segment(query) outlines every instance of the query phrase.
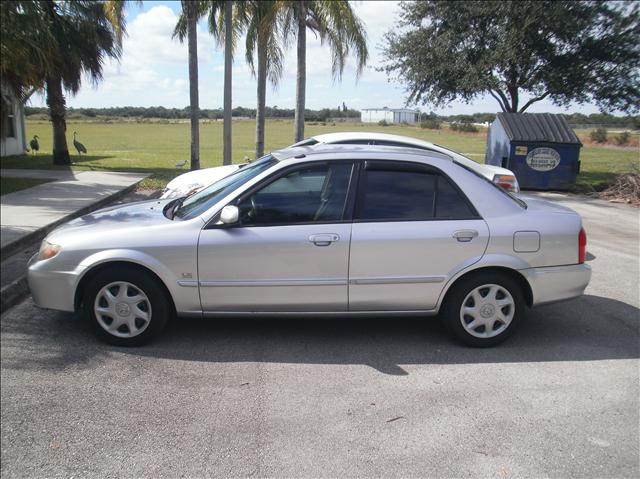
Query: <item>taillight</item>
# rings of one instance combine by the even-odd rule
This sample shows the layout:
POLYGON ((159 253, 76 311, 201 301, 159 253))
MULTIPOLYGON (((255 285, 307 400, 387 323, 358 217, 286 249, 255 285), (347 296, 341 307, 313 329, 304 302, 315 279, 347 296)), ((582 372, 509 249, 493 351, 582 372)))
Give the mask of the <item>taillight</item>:
POLYGON ((586 256, 586 251, 587 237, 584 228, 581 228, 579 235, 579 249, 578 254, 579 252, 579 264, 583 264, 585 262, 586 256))
POLYGON ((495 175, 493 178, 493 182, 497 185, 509 192, 515 193, 519 192, 519 186, 516 177, 512 175, 495 175))

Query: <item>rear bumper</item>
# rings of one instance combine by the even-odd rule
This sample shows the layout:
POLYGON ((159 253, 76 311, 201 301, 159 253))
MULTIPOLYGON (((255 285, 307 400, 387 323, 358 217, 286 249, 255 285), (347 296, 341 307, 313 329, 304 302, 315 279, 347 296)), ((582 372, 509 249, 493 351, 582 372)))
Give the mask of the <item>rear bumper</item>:
POLYGON ((554 302, 570 299, 582 295, 590 280, 591 276, 591 266, 584 264, 575 265, 525 269, 518 271, 525 276, 531 287, 533 295, 533 306, 554 302))

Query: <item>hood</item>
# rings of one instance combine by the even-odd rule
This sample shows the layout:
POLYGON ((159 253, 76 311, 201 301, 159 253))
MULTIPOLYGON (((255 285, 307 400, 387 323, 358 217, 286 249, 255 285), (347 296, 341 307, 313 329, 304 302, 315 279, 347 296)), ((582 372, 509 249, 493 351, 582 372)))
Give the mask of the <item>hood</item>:
POLYGON ((172 222, 163 213, 164 206, 171 200, 151 200, 114 206, 99 210, 67 222, 50 233, 47 240, 54 243, 64 242, 64 239, 76 238, 81 237, 83 233, 93 236, 118 234, 122 230, 133 228, 137 229, 172 222))
POLYGON ((170 190, 188 190, 198 185, 203 186, 207 186, 239 169, 240 165, 227 165, 223 166, 192 171, 180 175, 168 183, 166 188, 170 190))

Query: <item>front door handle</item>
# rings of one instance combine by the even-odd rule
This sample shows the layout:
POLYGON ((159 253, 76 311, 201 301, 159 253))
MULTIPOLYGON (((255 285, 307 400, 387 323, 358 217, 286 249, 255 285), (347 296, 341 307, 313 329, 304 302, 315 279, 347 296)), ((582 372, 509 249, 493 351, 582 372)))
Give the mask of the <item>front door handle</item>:
POLYGON ((338 241, 340 238, 338 234, 316 234, 309 236, 309 241, 313 243, 317 246, 327 246, 334 242, 338 241))
POLYGON ((456 241, 463 242, 469 242, 473 240, 474 238, 478 236, 478 231, 472 230, 459 230, 455 232, 454 232, 452 236, 458 240, 456 241))

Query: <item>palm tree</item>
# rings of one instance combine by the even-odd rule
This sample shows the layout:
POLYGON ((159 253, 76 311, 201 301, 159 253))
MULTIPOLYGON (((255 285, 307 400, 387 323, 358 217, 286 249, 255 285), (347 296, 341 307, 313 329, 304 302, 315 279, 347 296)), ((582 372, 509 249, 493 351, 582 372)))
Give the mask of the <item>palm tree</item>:
POLYGON ((209 29, 219 45, 223 46, 224 50, 224 95, 223 118, 223 164, 228 165, 232 163, 232 68, 233 56, 237 41, 244 27, 243 21, 246 17, 243 2, 238 3, 230 0, 210 0, 208 15, 209 29))
POLYGON ((224 50, 225 54, 224 77, 224 102, 223 106, 224 110, 223 119, 223 165, 230 165, 232 162, 232 64, 233 42, 233 10, 232 12, 233 2, 230 0, 226 0, 224 10, 224 50))
POLYGON ((76 94, 81 86, 82 77, 86 75, 95 84, 102 80, 102 67, 107 57, 119 59, 121 52, 121 40, 124 33, 124 19, 122 13, 122 4, 115 6, 111 4, 117 0, 105 1, 86 1, 62 2, 51 0, 8 2, 2 9, 2 76, 23 101, 36 89, 45 89, 53 130, 53 164, 65 165, 71 163, 66 138, 66 104, 64 90, 76 94))
POLYGON ((83 74, 87 76, 95 84, 101 80, 104 61, 109 57, 119 59, 121 54, 118 29, 123 29, 123 25, 116 27, 105 13, 105 2, 96 2, 91 0, 68 2, 59 2, 51 0, 41 0, 40 4, 45 18, 55 42, 55 54, 51 60, 52 66, 47 70, 45 80, 47 99, 53 130, 53 163, 62 165, 71 164, 66 137, 66 103, 63 89, 76 94, 80 88, 83 74))
POLYGON ((298 0, 285 2, 284 33, 285 37, 295 36, 297 40, 297 67, 296 90, 296 103, 294 125, 294 141, 298 142, 304 138, 304 121, 306 78, 306 32, 307 28, 318 35, 323 43, 328 43, 332 53, 332 71, 334 78, 340 79, 344 70, 346 59, 351 52, 355 53, 357 64, 357 76, 361 73, 366 63, 368 56, 366 33, 362 24, 347 0, 298 0))
POLYGON ((241 3, 242 7, 239 11, 239 23, 246 26, 246 60, 257 79, 256 137, 255 154, 256 159, 264 155, 266 93, 267 78, 275 88, 282 75, 283 69, 282 30, 281 17, 283 2, 275 0, 249 0, 241 3))
POLYGON ((182 42, 187 36, 188 51, 190 106, 191 141, 190 144, 190 169, 195 170, 200 169, 199 146, 199 117, 200 113, 199 106, 198 64, 197 29, 197 23, 199 19, 203 14, 206 6, 203 2, 191 0, 182 0, 182 14, 174 32, 174 37, 177 36, 182 42))
POLYGON ((2 27, 2 35, 0 35, 0 75, 3 85, 11 88, 16 97, 24 101, 34 89, 42 89, 44 85, 44 73, 52 68, 52 59, 56 54, 54 37, 48 27, 39 2, 5 2, 0 9, 0 23, 2 27))

